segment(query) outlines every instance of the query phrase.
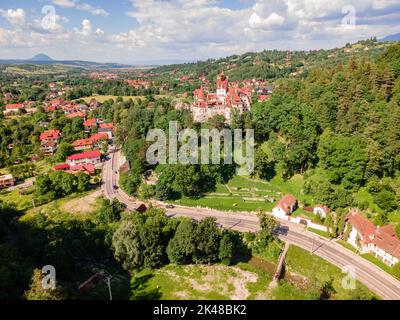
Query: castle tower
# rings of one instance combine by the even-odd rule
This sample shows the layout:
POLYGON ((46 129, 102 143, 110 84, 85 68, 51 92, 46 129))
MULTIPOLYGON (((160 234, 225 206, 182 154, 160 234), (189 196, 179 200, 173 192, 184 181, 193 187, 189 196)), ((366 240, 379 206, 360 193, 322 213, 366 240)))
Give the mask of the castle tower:
POLYGON ((224 72, 223 72, 218 76, 217 81, 217 95, 218 99, 222 100, 226 98, 227 93, 228 89, 228 77, 224 75, 224 72))

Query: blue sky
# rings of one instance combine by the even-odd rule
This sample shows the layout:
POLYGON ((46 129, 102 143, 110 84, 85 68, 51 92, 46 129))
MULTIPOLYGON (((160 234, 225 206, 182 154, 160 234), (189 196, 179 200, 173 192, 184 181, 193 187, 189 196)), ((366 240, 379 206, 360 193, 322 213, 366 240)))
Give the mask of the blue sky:
POLYGON ((0 59, 9 58, 28 58, 38 53, 45 53, 56 59, 76 59, 128 63, 177 60, 192 60, 213 58, 251 51, 257 51, 267 49, 281 49, 304 50, 335 47, 372 36, 383 37, 389 34, 400 33, 400 0, 200 0, 116 0, 112 1, 100 0, 0 0, 0 59))

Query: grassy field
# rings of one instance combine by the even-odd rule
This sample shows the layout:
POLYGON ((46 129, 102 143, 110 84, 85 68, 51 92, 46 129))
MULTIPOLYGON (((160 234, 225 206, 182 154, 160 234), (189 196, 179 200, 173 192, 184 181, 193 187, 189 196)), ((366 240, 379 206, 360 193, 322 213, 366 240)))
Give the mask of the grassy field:
POLYGON ((291 246, 286 257, 286 267, 288 271, 300 274, 306 277, 310 286, 318 285, 316 286, 318 287, 326 285, 331 287, 331 299, 344 300, 353 299, 357 297, 368 298, 375 296, 371 291, 359 282, 357 281, 355 290, 347 290, 342 285, 342 280, 345 275, 340 269, 319 257, 315 255, 312 255, 307 251, 295 246, 291 246))
POLYGON ((34 218, 39 213, 46 213, 53 221, 58 221, 74 219, 81 220, 89 220, 94 218, 94 214, 100 206, 99 196, 100 196, 99 191, 91 191, 81 194, 75 194, 65 198, 57 200, 45 205, 35 208, 31 205, 24 215, 20 218, 23 222, 34 218))
MULTIPOLYGON (((89 103, 92 99, 96 99, 99 103, 103 103, 106 101, 111 99, 115 100, 119 97, 118 96, 104 95, 93 95, 93 96, 81 98, 81 99, 78 100, 83 100, 87 103, 89 103)), ((144 97, 136 96, 124 96, 122 97, 124 101, 129 101, 127 100, 131 99, 134 101, 140 99, 144 99, 144 97)))
POLYGON ((328 239, 330 239, 330 236, 328 232, 323 231, 311 228, 307 228, 307 230, 318 235, 328 239))
POLYGON ((2 201, 5 203, 14 204, 17 208, 17 209, 22 211, 33 207, 33 203, 32 201, 33 197, 31 194, 21 195, 18 189, 13 191, 8 193, 4 193, 0 194, 0 201, 2 201))
POLYGON ((225 185, 218 184, 215 192, 205 194, 201 199, 195 199, 183 198, 174 203, 189 206, 196 206, 207 207, 221 210, 242 211, 255 211, 260 210, 271 211, 274 206, 276 201, 280 199, 284 194, 290 193, 294 195, 301 201, 309 201, 310 198, 302 194, 303 176, 297 175, 285 182, 281 177, 276 177, 269 182, 242 176, 235 176, 230 182, 225 185))
POLYGON ((297 247, 291 246, 286 261, 286 271, 284 280, 280 280, 279 285, 274 288, 269 288, 272 280, 272 275, 275 265, 262 259, 254 257, 243 259, 232 266, 218 265, 188 265, 184 266, 168 265, 156 270, 143 270, 133 275, 131 286, 134 292, 133 299, 142 300, 152 299, 163 300, 196 300, 200 299, 211 300, 233 300, 237 299, 250 300, 307 300, 320 299, 321 287, 331 285, 330 295, 324 299, 341 300, 358 298, 362 299, 369 299, 376 296, 364 286, 357 282, 356 290, 347 290, 342 287, 342 279, 344 275, 341 270, 320 258, 315 256, 311 256, 308 252, 297 247))
POLYGON ((157 270, 144 270, 134 276, 132 283, 132 287, 137 289, 134 298, 140 300, 149 299, 172 300, 197 300, 199 299, 210 300, 299 300, 307 299, 307 294, 298 288, 288 282, 283 281, 282 285, 272 290, 268 289, 272 279, 271 273, 261 269, 250 262, 240 262, 234 266, 214 265, 191 265, 183 266, 169 265, 157 270))

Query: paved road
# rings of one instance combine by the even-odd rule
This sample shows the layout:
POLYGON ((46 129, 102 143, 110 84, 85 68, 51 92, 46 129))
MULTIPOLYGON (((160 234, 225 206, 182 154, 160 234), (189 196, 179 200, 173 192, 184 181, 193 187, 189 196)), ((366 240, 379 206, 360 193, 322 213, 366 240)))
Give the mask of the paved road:
MULTIPOLYGON (((379 295, 381 298, 389 300, 400 300, 400 282, 373 264, 334 242, 321 237, 305 230, 304 227, 284 221, 279 221, 281 226, 279 233, 279 237, 284 241, 289 241, 294 244, 319 256, 340 268, 346 266, 350 266, 354 269, 357 279, 379 295)), ((199 220, 209 217, 215 217, 218 223, 227 228, 243 232, 248 231, 257 231, 260 229, 258 219, 256 215, 249 213, 233 213, 214 210, 177 206, 172 209, 167 209, 167 214, 169 217, 180 216, 190 217, 194 219, 199 220)), ((135 200, 127 196, 122 190, 113 188, 118 184, 118 173, 120 152, 116 151, 110 153, 109 159, 104 163, 103 172, 103 184, 102 188, 105 196, 111 199, 116 198, 127 205, 128 209, 135 209, 138 204, 135 200)), ((161 204, 154 202, 155 206, 161 204)))

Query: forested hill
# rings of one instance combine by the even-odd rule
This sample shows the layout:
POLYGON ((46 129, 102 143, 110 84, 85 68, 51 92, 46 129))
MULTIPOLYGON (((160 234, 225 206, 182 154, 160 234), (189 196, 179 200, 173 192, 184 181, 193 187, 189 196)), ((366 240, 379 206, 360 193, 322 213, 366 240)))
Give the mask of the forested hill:
POLYGON ((306 79, 285 79, 277 82, 275 91, 270 100, 252 107, 258 142, 268 144, 263 150, 268 150, 270 160, 280 164, 287 176, 306 172, 307 182, 304 192, 314 194, 317 200, 336 208, 356 205, 364 210, 370 208, 372 212, 381 212, 379 224, 384 223, 386 214, 399 210, 400 188, 400 42, 388 48, 385 52, 373 58, 352 58, 347 63, 332 66, 328 64, 310 71, 306 79))
POLYGON ((329 50, 301 51, 296 51, 292 52, 275 50, 256 53, 246 53, 242 55, 235 55, 217 60, 213 59, 192 63, 163 66, 150 70, 149 73, 156 74, 175 74, 179 76, 187 75, 194 79, 204 74, 210 80, 214 80, 218 73, 222 70, 234 81, 255 78, 261 80, 273 80, 288 76, 292 74, 301 74, 305 76, 310 68, 325 64, 337 64, 346 61, 354 55, 373 57, 383 52, 390 43, 384 42, 379 42, 375 39, 369 39, 352 45, 348 44, 346 47, 329 50))

